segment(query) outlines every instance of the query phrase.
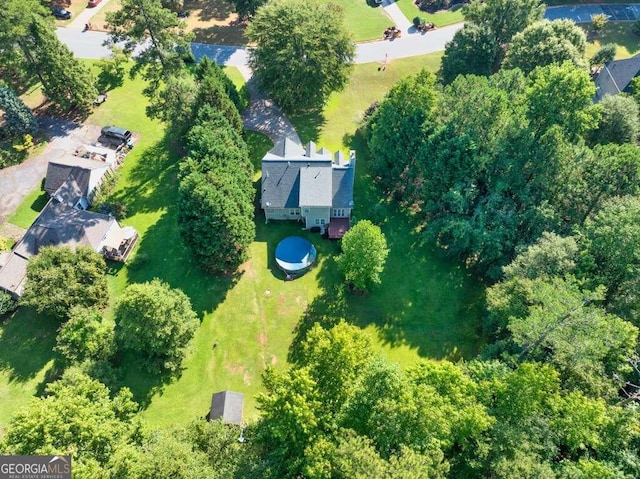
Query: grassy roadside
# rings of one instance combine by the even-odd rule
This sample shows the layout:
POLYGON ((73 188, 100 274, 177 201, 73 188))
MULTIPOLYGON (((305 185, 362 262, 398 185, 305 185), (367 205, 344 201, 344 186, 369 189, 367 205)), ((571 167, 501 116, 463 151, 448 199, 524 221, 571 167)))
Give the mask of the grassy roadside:
POLYGON ((437 27, 441 27, 463 22, 464 18, 462 12, 462 8, 458 7, 450 10, 442 11, 431 14, 426 12, 420 11, 418 7, 415 5, 414 0, 398 0, 396 3, 402 12, 409 21, 412 22, 413 18, 417 16, 428 22, 434 23, 437 27))

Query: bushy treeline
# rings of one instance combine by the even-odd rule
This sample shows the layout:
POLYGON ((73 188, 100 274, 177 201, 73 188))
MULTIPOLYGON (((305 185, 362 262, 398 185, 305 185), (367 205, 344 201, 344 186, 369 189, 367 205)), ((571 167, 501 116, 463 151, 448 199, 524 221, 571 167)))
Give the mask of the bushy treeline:
POLYGON ((511 366, 496 360, 453 363, 446 361, 420 361, 405 371, 376 353, 367 334, 356 327, 339 322, 329 329, 315 325, 299 345, 299 354, 289 370, 268 369, 263 377, 268 392, 257 399, 261 417, 241 431, 237 427, 198 420, 184 427, 151 431, 141 427, 134 415, 137 406, 126 389, 112 397, 104 386, 74 369, 48 387, 49 397, 35 399, 11 421, 0 444, 1 452, 17 454, 71 452, 74 460, 74 477, 135 478, 365 478, 491 478, 502 479, 542 478, 632 478, 640 475, 638 413, 634 408, 606 397, 595 397, 565 379, 551 364, 525 360, 511 366))
POLYGON ((118 363, 122 352, 131 352, 145 369, 153 374, 179 374, 189 343, 199 324, 198 318, 192 307, 189 299, 183 292, 155 279, 150 282, 129 285, 115 302, 113 316, 104 314, 110 299, 106 276, 106 264, 103 256, 87 247, 79 247, 75 252, 67 247, 44 247, 28 263, 25 291, 20 300, 20 305, 33 307, 37 311, 60 322, 55 349, 59 356, 56 362, 56 372, 74 366, 110 385, 118 383, 122 372, 118 363))
POLYGON ((605 107, 593 104, 594 87, 585 71, 566 63, 536 68, 527 76, 519 70, 503 70, 491 77, 461 76, 444 88, 436 85, 435 77, 427 72, 401 80, 370 117, 366 126, 366 135, 371 157, 371 169, 382 189, 413 209, 424 218, 426 235, 440 245, 445 253, 467 263, 489 279, 500 279, 503 267, 511 262, 520 250, 534 243, 545 231, 567 236, 581 230, 613 198, 638 194, 640 185, 640 153, 633 143, 611 143, 616 137, 607 133, 600 118, 605 107))
POLYGON ((191 121, 184 137, 184 145, 188 155, 181 163, 178 208, 178 220, 182 237, 200 266, 208 272, 233 272, 248 256, 248 248, 255 236, 252 172, 248 148, 242 136, 242 123, 237 107, 238 95, 233 85, 216 64, 204 59, 196 69, 197 92, 191 107, 191 121))

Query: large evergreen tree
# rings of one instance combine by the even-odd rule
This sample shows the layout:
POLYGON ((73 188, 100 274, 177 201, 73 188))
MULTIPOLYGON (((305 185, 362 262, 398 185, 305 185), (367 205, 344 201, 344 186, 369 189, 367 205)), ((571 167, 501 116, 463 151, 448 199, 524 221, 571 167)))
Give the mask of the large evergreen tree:
MULTIPOLYGON (((149 114, 164 120, 170 120, 171 108, 164 108, 165 102, 170 101, 180 89, 176 90, 173 82, 186 73, 183 57, 190 53, 190 36, 184 32, 185 24, 178 18, 176 13, 164 7, 161 0, 123 0, 118 11, 108 13, 106 19, 113 42, 125 41, 128 49, 132 50, 137 47, 135 72, 142 71, 148 85, 143 92, 152 100, 148 110, 149 114)), ((173 107, 181 103, 178 101, 173 107)))
POLYGON ((37 80, 41 82, 46 98, 64 110, 77 107, 87 109, 93 102, 97 93, 93 76, 89 70, 75 58, 69 49, 59 41, 49 17, 49 12, 36 0, 8 0, 3 7, 3 14, 0 20, 0 54, 2 69, 9 84, 24 84, 37 80))
POLYGON ((0 85, 0 111, 4 116, 4 124, 0 132, 0 138, 11 138, 25 134, 35 134, 37 127, 37 123, 34 114, 15 93, 14 91, 7 87, 0 85))

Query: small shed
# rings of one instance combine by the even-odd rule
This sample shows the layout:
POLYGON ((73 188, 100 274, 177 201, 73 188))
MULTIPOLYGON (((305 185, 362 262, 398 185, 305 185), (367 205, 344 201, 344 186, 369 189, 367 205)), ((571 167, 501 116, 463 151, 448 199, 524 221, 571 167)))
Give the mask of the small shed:
POLYGON ((227 390, 219 392, 213 394, 210 415, 210 420, 221 419, 223 423, 230 424, 242 425, 243 405, 244 394, 227 390))

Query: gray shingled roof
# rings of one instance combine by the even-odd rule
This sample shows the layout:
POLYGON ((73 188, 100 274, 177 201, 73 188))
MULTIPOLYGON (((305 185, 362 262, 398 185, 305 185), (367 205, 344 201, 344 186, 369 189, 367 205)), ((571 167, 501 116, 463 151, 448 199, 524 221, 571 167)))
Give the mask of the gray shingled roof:
POLYGON ((210 414, 210 420, 214 420, 220 418, 224 423, 242 425, 243 403, 243 395, 244 394, 227 390, 212 394, 212 404, 210 414))
POLYGON ((351 207, 353 199, 353 190, 354 168, 344 164, 344 156, 341 151, 332 156, 331 152, 323 148, 317 150, 315 143, 309 142, 304 148, 287 137, 277 143, 262 159, 262 185, 261 204, 262 208, 298 208, 304 206, 351 207), (331 162, 335 159, 336 163, 331 162))
POLYGON ((332 185, 333 191, 332 204, 333 208, 349 208, 353 207, 353 191, 355 174, 355 168, 350 167, 333 168, 333 180, 332 185))
POLYGON ((331 207, 332 203, 332 174, 331 161, 325 162, 314 162, 309 166, 303 166, 300 170, 300 178, 299 203, 300 207, 331 207))
POLYGON ((15 252, 26 259, 38 253, 40 247, 47 246, 67 246, 74 249, 80 246, 89 246, 96 251, 112 225, 116 220, 112 217, 94 212, 75 209, 67 204, 63 204, 52 198, 15 248, 15 252))
POLYGON ((607 95, 615 95, 628 90, 630 84, 633 78, 640 73, 640 55, 631 58, 622 60, 616 60, 606 63, 596 78, 595 81, 597 89, 596 92, 596 101, 600 100, 607 95))
POLYGON ((100 169, 106 169, 107 163, 96 161, 74 156, 71 156, 48 162, 48 165, 44 188, 48 193, 52 194, 61 187, 68 178, 73 174, 82 192, 83 196, 87 194, 91 170, 100 169))

